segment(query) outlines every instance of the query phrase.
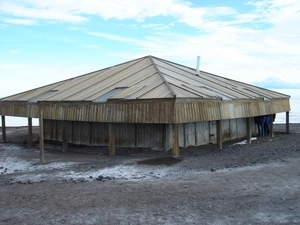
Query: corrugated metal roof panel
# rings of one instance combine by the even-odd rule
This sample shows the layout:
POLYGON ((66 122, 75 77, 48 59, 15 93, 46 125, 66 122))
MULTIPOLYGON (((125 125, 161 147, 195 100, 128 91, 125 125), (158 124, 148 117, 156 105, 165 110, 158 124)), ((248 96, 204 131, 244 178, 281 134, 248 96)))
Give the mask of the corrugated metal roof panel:
POLYGON ((3 101, 60 101, 94 101, 102 98, 109 99, 122 99, 127 100, 134 99, 169 98, 175 95, 182 98, 217 99, 221 97, 224 100, 260 99, 289 98, 289 96, 279 93, 222 77, 202 71, 199 77, 195 75, 195 69, 151 56, 147 56, 138 59, 100 70, 63 81, 8 97, 0 100, 3 101), (113 92, 118 88, 122 88, 124 90, 113 92), (139 86, 145 86, 145 88, 136 88, 139 86))
POLYGON ((84 96, 88 96, 92 95, 94 90, 100 90, 108 86, 107 85, 119 80, 119 79, 111 75, 115 75, 119 73, 123 73, 123 71, 129 71, 125 68, 129 68, 133 65, 140 62, 140 60, 136 61, 133 61, 127 64, 122 64, 118 66, 107 68, 109 69, 94 72, 89 74, 85 76, 80 76, 70 83, 60 87, 59 92, 55 95, 54 95, 47 99, 47 101, 73 101, 84 100, 84 96))
POLYGON ((190 91, 183 88, 177 86, 171 85, 176 94, 176 98, 197 98, 202 99, 202 95, 201 97, 198 92, 197 95, 194 91, 190 91))
POLYGON ((186 85, 187 84, 182 84, 183 87, 185 87, 190 90, 193 90, 199 95, 205 99, 221 99, 223 98, 219 95, 218 95, 212 91, 207 88, 202 86, 202 87, 197 86, 188 84, 186 85))
MULTIPOLYGON (((45 86, 35 89, 24 92, 3 98, 3 100, 8 101, 31 101, 31 99, 37 98, 37 97, 42 95, 50 91, 51 90, 56 90, 57 83, 54 84, 45 86)), ((63 81, 66 82, 68 81, 63 81)))
POLYGON ((132 86, 128 88, 126 88, 122 91, 116 94, 109 98, 112 99, 132 99, 131 95, 132 97, 134 94, 139 92, 147 86, 133 85, 135 86, 132 86))
POLYGON ((144 93, 140 95, 138 99, 154 99, 165 98, 169 98, 173 97, 168 88, 164 83, 159 84, 161 85, 154 84, 156 85, 150 85, 146 87, 144 93))
POLYGON ((90 100, 92 101, 99 96, 100 96, 111 90, 112 88, 119 87, 130 87, 136 85, 148 85, 156 83, 160 84, 162 82, 159 76, 157 75, 155 70, 153 66, 150 66, 146 68, 135 73, 135 76, 132 76, 127 79, 114 83, 110 85, 108 84, 101 89, 96 90, 92 91, 93 95, 87 97, 83 96, 80 97, 83 98, 85 97, 86 100, 90 100), (146 76, 144 75, 147 74, 146 76))

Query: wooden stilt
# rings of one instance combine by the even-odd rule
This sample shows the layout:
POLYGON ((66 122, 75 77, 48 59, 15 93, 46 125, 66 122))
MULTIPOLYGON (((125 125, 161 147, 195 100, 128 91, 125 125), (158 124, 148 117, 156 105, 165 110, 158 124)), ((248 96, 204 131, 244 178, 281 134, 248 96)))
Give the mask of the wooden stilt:
POLYGON ((273 123, 274 117, 272 113, 270 116, 270 135, 273 139, 274 137, 274 124, 273 123))
POLYGON ((2 122, 2 141, 5 142, 6 142, 6 131, 5 116, 3 115, 1 116, 2 122))
POLYGON ((215 125, 217 125, 216 130, 217 128, 217 144, 219 149, 222 149, 222 139, 223 141, 222 132, 222 122, 221 120, 217 120, 217 124, 215 125))
POLYGON ((179 135, 178 124, 173 124, 173 148, 172 146, 173 157, 179 157, 179 135))
POLYGON ((66 125, 66 121, 63 121, 63 125, 62 129, 63 129, 62 133, 63 145, 63 153, 69 152, 68 151, 68 145, 67 134, 66 125))
POLYGON ((247 117, 249 118, 246 118, 247 124, 247 143, 250 144, 251 144, 251 136, 252 130, 251 121, 251 117, 247 117))
POLYGON ((33 139, 32 124, 32 118, 28 118, 28 146, 31 147, 33 146, 33 139))
POLYGON ((287 111, 286 114, 286 133, 289 134, 289 111, 287 111))
POLYGON ((43 115, 43 110, 41 107, 39 114, 39 131, 40 141, 39 139, 40 145, 40 161, 43 162, 44 162, 44 132, 43 115))
POLYGON ((114 125, 110 123, 108 124, 109 136, 109 156, 115 156, 115 138, 114 125))

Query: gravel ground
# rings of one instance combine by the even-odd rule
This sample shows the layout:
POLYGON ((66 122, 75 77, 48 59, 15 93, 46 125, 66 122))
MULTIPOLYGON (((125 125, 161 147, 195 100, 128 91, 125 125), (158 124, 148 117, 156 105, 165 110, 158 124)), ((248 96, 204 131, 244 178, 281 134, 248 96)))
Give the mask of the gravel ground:
POLYGON ((242 140, 225 142, 221 151, 214 144, 197 147, 189 147, 180 151, 180 158, 174 159, 169 152, 160 152, 149 149, 130 149, 122 148, 116 149, 117 156, 109 158, 107 147, 70 146, 69 152, 63 154, 61 144, 50 142, 46 143, 45 154, 46 163, 39 163, 38 138, 38 127, 34 128, 35 145, 31 148, 26 146, 27 127, 7 128, 7 143, 0 142, 0 224, 190 224, 300 224, 300 124, 290 124, 290 134, 285 134, 285 125, 275 124, 275 137, 260 137, 253 141, 251 145, 243 144, 242 140))

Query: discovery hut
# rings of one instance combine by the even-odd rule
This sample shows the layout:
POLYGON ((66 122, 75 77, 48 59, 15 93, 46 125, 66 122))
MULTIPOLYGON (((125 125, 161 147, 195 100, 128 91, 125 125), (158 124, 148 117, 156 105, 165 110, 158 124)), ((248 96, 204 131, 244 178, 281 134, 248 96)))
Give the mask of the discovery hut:
POLYGON ((174 155, 178 156, 180 147, 204 145, 210 143, 216 144, 222 149, 222 142, 245 137, 250 142, 255 130, 254 117, 256 116, 286 112, 288 122, 290 107, 289 102, 290 96, 255 86, 222 77, 152 56, 147 56, 134 60, 42 87, 0 99, 0 114, 2 118, 2 139, 6 140, 5 125, 5 116, 28 117, 29 144, 32 144, 32 118, 39 118, 40 136, 40 153, 41 161, 44 161, 44 140, 57 140, 63 142, 63 151, 67 151, 68 143, 96 146, 109 146, 109 155, 115 155, 115 147, 131 147, 152 148, 158 150, 172 150, 174 155))

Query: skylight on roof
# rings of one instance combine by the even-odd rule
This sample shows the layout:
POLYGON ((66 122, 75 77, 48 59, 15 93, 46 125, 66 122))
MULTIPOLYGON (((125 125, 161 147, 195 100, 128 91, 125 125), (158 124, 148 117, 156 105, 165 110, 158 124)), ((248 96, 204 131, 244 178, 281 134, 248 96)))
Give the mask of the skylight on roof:
POLYGON ((46 92, 35 97, 30 100, 30 102, 37 102, 46 98, 56 92, 58 91, 56 90, 50 90, 46 92))
POLYGON ((119 93, 128 87, 118 87, 106 93, 93 101, 98 102, 106 102, 107 100, 108 99, 113 96, 119 93))

